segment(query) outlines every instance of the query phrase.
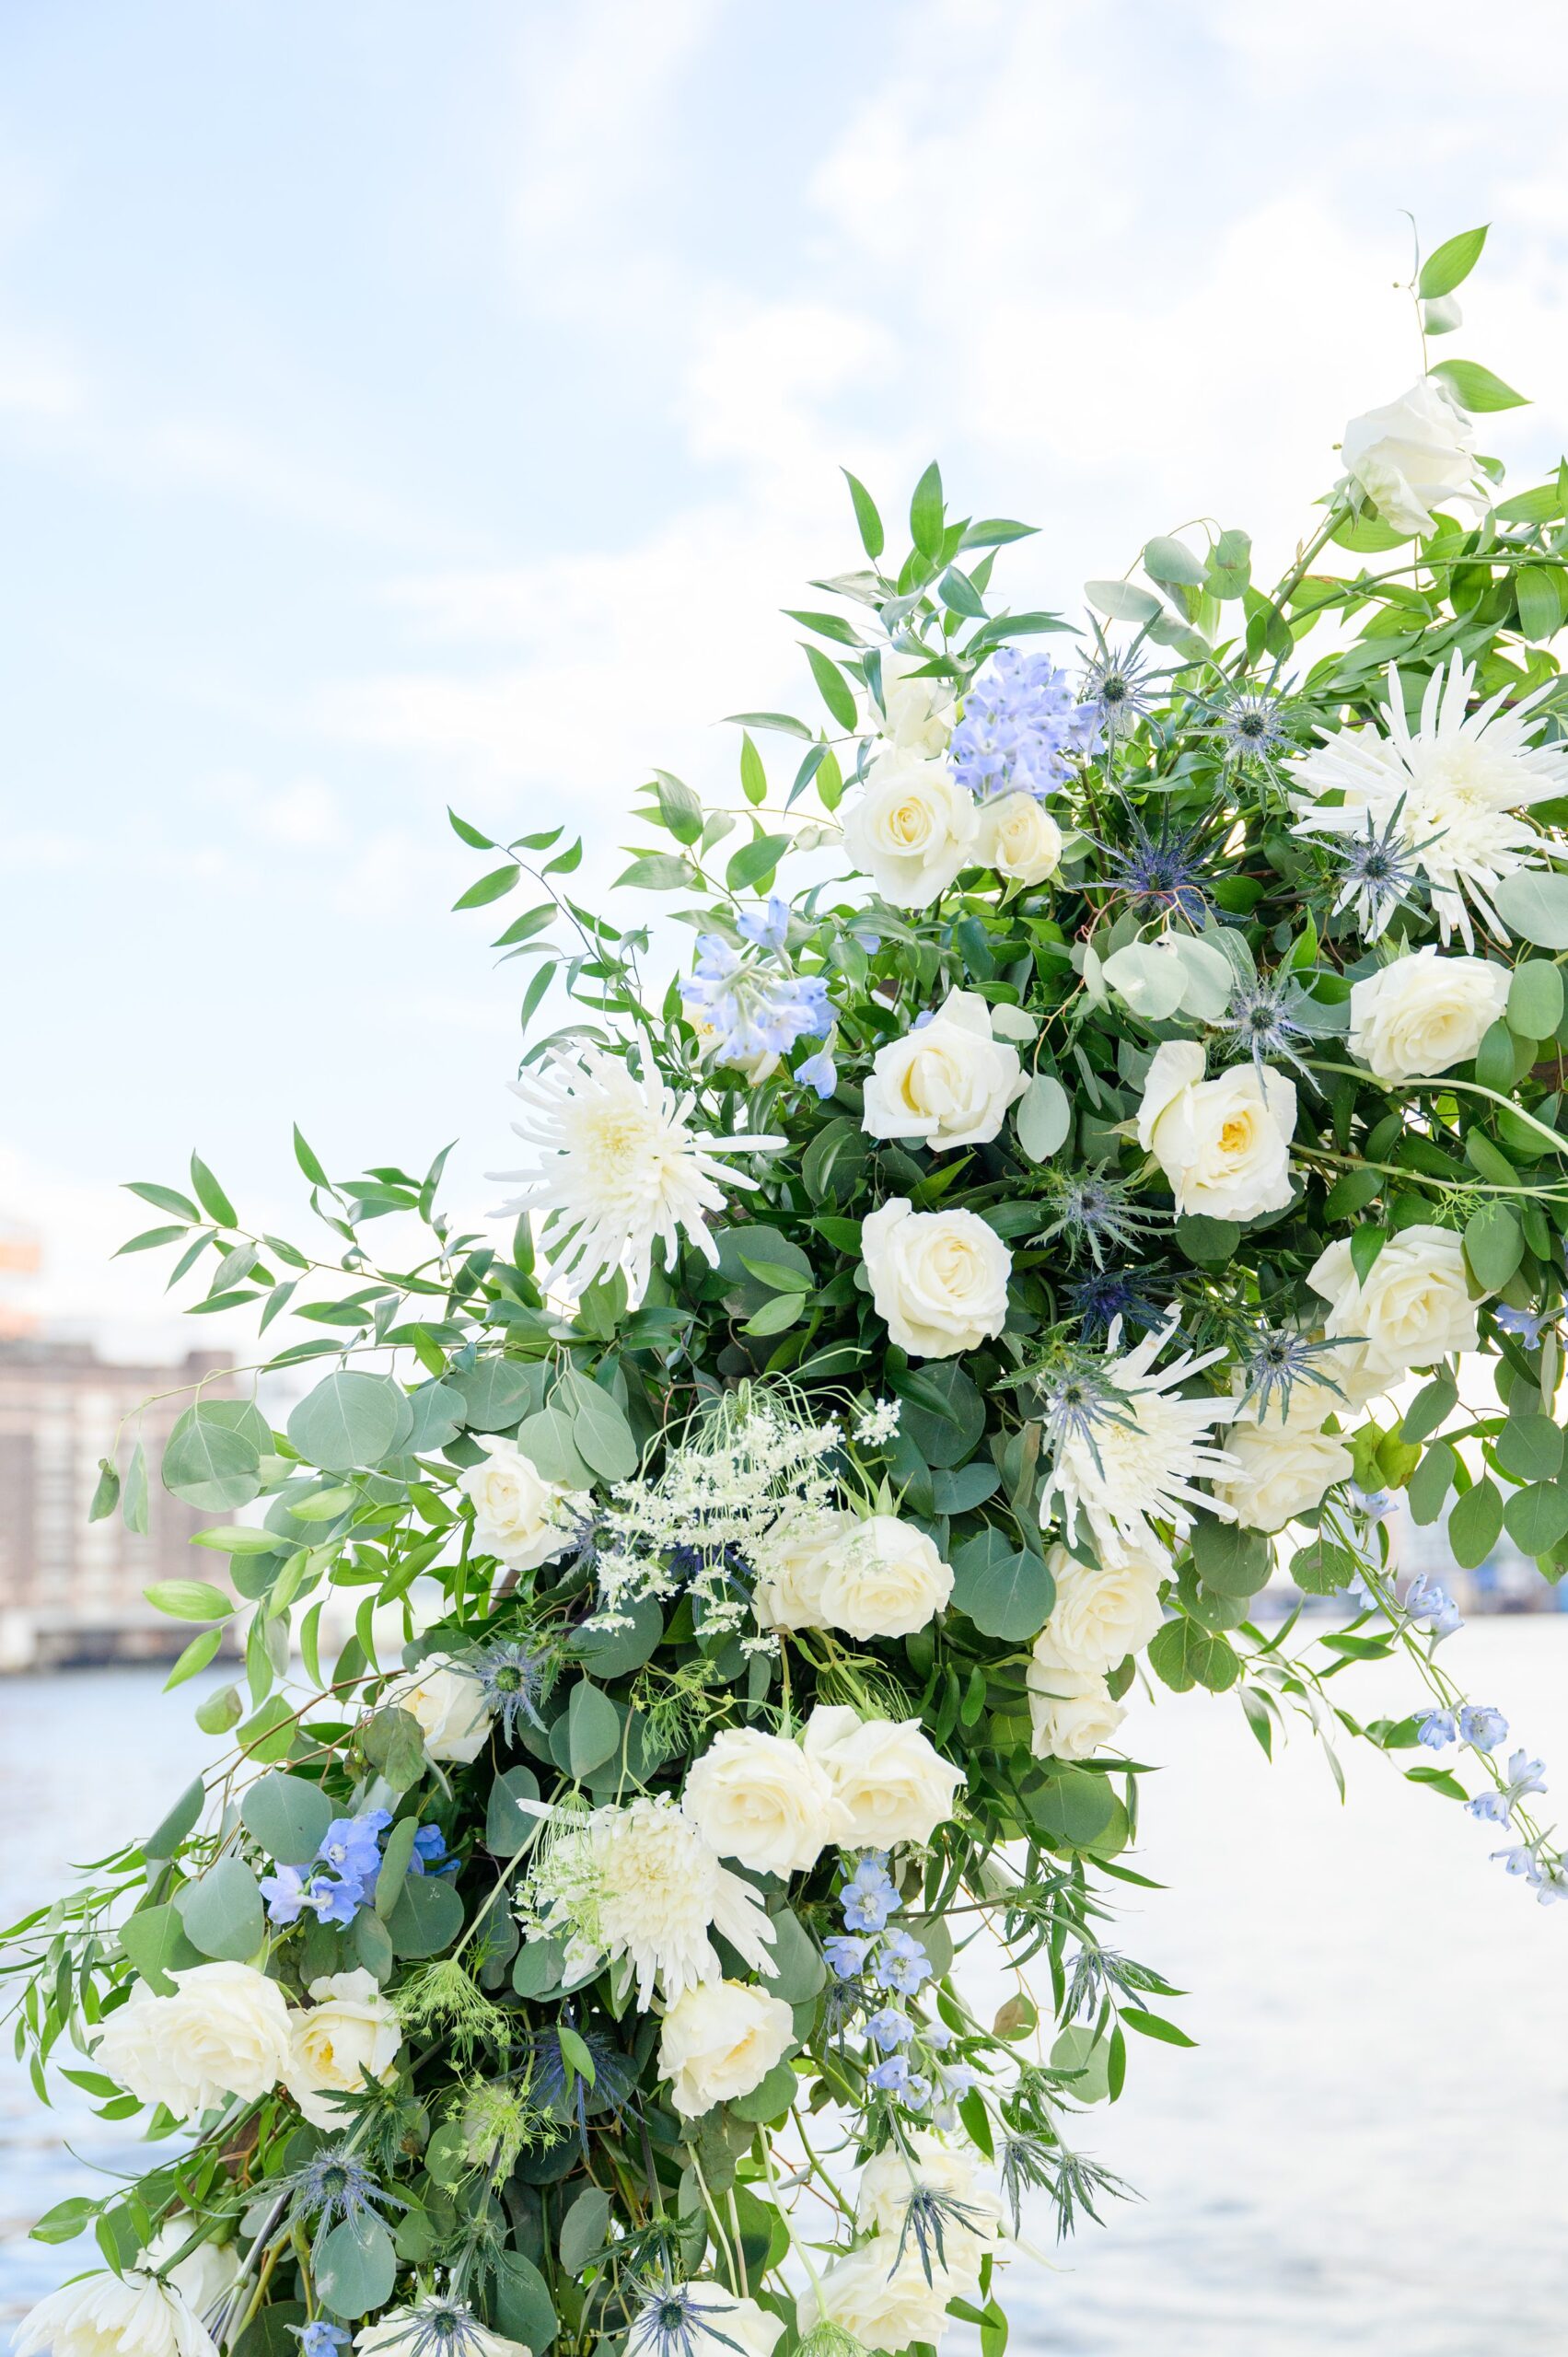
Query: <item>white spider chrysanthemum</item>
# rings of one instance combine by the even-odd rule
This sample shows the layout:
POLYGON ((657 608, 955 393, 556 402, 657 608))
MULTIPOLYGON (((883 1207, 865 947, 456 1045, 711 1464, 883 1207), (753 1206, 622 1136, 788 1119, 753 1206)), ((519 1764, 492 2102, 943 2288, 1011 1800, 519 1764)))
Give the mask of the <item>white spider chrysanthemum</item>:
POLYGON ((540 1155, 533 1168, 489 1174, 496 1179, 524 1181, 525 1193, 502 1208, 508 1216, 526 1210, 546 1213, 545 1247, 555 1274, 581 1289, 625 1265, 633 1307, 647 1287, 654 1241, 663 1239, 668 1265, 673 1265, 682 1230, 713 1264, 718 1257, 703 1215, 724 1208, 720 1181, 749 1190, 759 1183, 750 1175, 723 1167, 718 1155, 780 1148, 783 1138, 750 1134, 718 1136, 693 1129, 689 1121, 692 1095, 679 1096, 664 1083, 645 1045, 640 1079, 619 1056, 595 1049, 558 1051, 512 1086, 529 1113, 513 1127, 540 1155))
MULTIPOLYGON (((1158 1545, 1150 1518, 1173 1523, 1180 1534, 1191 1527, 1193 1508, 1202 1507, 1224 1519, 1234 1519, 1231 1509, 1196 1489, 1195 1482, 1223 1478, 1236 1470, 1235 1460, 1208 1438, 1213 1427, 1235 1414, 1236 1402, 1211 1394, 1190 1399, 1175 1396, 1174 1387, 1225 1355, 1218 1349, 1198 1357, 1188 1352, 1156 1373, 1153 1363, 1178 1329, 1175 1316, 1123 1355, 1108 1354, 1103 1367, 1104 1406, 1096 1413, 1092 1393, 1080 1410, 1059 1422, 1053 1461, 1041 1490, 1042 1517, 1053 1496, 1060 1500, 1069 1533, 1082 1512, 1104 1557, 1119 1563, 1132 1552, 1158 1545)), ((1120 1324, 1111 1330, 1111 1352, 1120 1339, 1120 1324)))
POLYGON ((1490 898, 1499 880, 1535 862, 1541 838, 1516 812, 1537 801, 1568 792, 1568 747, 1529 743, 1542 718, 1533 710, 1543 689, 1505 708, 1511 689, 1502 690, 1471 713, 1467 710, 1476 676, 1456 649, 1447 670, 1434 671, 1424 691, 1418 728, 1409 727, 1398 669, 1390 666, 1387 726, 1342 730, 1308 752, 1297 772, 1295 835, 1365 836, 1369 818, 1378 831, 1390 827, 1414 866, 1425 873, 1444 944, 1457 929, 1470 950, 1474 935, 1465 894, 1500 937, 1506 931, 1490 898), (1330 806, 1322 798, 1335 792, 1343 798, 1330 806))
POLYGON ((639 2006, 647 2008, 656 1983, 667 2003, 703 1981, 723 1978, 723 1965, 709 1934, 716 1927, 753 1972, 766 1972, 775 1934, 758 1890, 727 1867, 672 1798, 662 1796, 596 1808, 584 1823, 563 1832, 552 1846, 521 1910, 534 1933, 571 1934, 567 1963, 575 1972, 590 1968, 595 1956, 629 1957, 636 1976, 639 2006))

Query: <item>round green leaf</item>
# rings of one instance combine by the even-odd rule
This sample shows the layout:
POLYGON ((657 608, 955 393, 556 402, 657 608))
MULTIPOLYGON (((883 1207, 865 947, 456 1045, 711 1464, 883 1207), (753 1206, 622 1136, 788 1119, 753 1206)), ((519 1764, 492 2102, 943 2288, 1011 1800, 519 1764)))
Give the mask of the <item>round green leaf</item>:
POLYGON ((288 1419, 288 1440, 303 1458, 328 1471, 340 1472, 374 1465, 401 1447, 412 1429, 413 1416, 406 1393, 389 1377, 342 1369, 329 1376, 297 1404, 288 1419))
POLYGON ((1031 1821, 1049 1840, 1084 1848, 1104 1831, 1111 1818, 1116 1798, 1106 1777, 1069 1767, 1027 1789, 1024 1801, 1031 1821))
POLYGON ((340 2317, 354 2320, 384 2305, 390 2296, 398 2267, 392 2240, 378 2220, 366 2212, 356 2218, 343 2220, 327 2234, 315 2264, 315 2285, 324 2305, 340 2317))
POLYGON ((600 1684, 608 1684, 630 1674, 650 1659, 663 1637, 665 1622, 658 1604, 651 1597, 642 1597, 623 1608, 631 1626, 612 1631, 578 1630, 572 1638, 571 1652, 600 1684))
POLYGON ((302 1865, 314 1859, 334 1814, 332 1805, 319 1785, 297 1776, 273 1772, 263 1777, 245 1794, 240 1813, 244 1827, 275 1862, 283 1864, 302 1865))
POLYGON ((486 1813, 484 1844, 495 1856, 513 1857, 537 1836, 542 1820, 529 1811, 517 1805, 521 1801, 537 1801, 540 1795, 538 1777, 527 1767, 519 1764, 498 1776, 491 1790, 486 1813))
POLYGON ((1504 1506, 1504 1521, 1510 1536, 1527 1555, 1540 1555, 1552 1550, 1568 1533, 1568 1488, 1551 1480, 1539 1480, 1510 1496, 1504 1506))
POLYGON ((175 1897, 187 1938, 205 1957, 243 1962, 260 1946, 264 1934, 263 1907, 256 1877, 250 1867, 237 1856, 219 1859, 199 1880, 184 1886, 175 1897))
POLYGON ((1568 876, 1553 872, 1522 870, 1501 879, 1493 894, 1496 907, 1512 931, 1539 946, 1555 950, 1568 948, 1568 876))
POLYGON ((1019 1549, 1000 1530, 992 1526, 966 1542, 953 1556, 954 1585, 952 1601, 983 1634, 1012 1643, 1037 1636, 1045 1624, 1054 1599, 1054 1583, 1043 1559, 1029 1549, 1019 1549))
POLYGON ((1524 1251, 1523 1233, 1515 1213, 1502 1202, 1489 1202, 1472 1215, 1464 1231, 1465 1254, 1478 1283, 1488 1292, 1499 1291, 1518 1266, 1524 1251))
POLYGON ((396 1954, 401 1958, 418 1958, 437 1955, 453 1944, 463 1929, 464 1912, 461 1898, 447 1880, 428 1875, 408 1876, 387 1924, 396 1954))
POLYGON ((518 1427, 517 1440, 518 1447, 545 1479, 559 1481, 575 1492, 592 1488, 593 1471, 584 1461, 575 1446, 574 1422, 563 1409, 552 1406, 527 1418, 518 1427))
POLYGON ((407 1397, 412 1420, 412 1427, 402 1446, 410 1455, 428 1455, 448 1445, 466 1421, 464 1398, 455 1386, 443 1380, 424 1384, 407 1397))
POLYGON ((567 1713, 567 1751, 571 1775, 581 1781, 596 1768, 611 1758, 620 1747, 623 1721, 616 1704, 598 1687, 585 1678, 572 1689, 567 1713))
POLYGON ((1176 1222, 1176 1241, 1186 1258, 1196 1265, 1208 1266, 1220 1265, 1231 1260, 1237 1252, 1242 1236, 1239 1224, 1200 1213, 1180 1215, 1176 1222))
MULTIPOLYGON (((508 2247, 496 2255, 494 2295, 494 2323, 500 2333, 525 2345, 534 2357, 540 2357, 555 2337, 559 2327, 547 2283, 534 2264, 520 2251, 508 2247)), ((565 2165, 569 2166, 575 2153, 575 2139, 564 2139, 565 2165)))
POLYGON ((624 1413, 611 1396, 598 1385, 575 1373, 567 1377, 555 1394, 555 1402, 571 1417, 573 1443, 579 1457, 594 1471, 609 1481, 626 1481, 636 1472, 641 1454, 624 1413))
POLYGON ((761 1977, 769 1993, 794 2006, 815 1999, 825 1983, 827 1968, 820 1951, 791 1910, 781 1906, 771 1915, 775 1935, 769 1966, 761 1977))
POLYGON ((1504 1469, 1520 1482, 1548 1482, 1555 1480, 1562 1468, 1563 1434, 1549 1416, 1536 1414, 1510 1418, 1494 1444, 1496 1456, 1504 1469))
POLYGON ((1500 1492, 1489 1477, 1484 1477, 1457 1501, 1448 1519, 1447 1538, 1456 1561, 1465 1569, 1476 1569, 1494 1549, 1503 1526, 1503 1504, 1500 1492))
POLYGON ((1564 989, 1560 969, 1551 960, 1531 958, 1519 965, 1514 973, 1507 998, 1507 1020, 1513 1031, 1538 1042, 1553 1037, 1564 1013, 1564 989))
POLYGON ((1016 1105, 1015 1118, 1019 1145, 1031 1161, 1039 1163, 1048 1160, 1063 1144, 1072 1128, 1073 1104, 1061 1082, 1049 1074, 1036 1074, 1016 1105))
POLYGON ((544 1387, 543 1365, 494 1357, 484 1359, 467 1370, 449 1373, 441 1378, 442 1387, 458 1392, 463 1404, 463 1421, 474 1431, 492 1432, 512 1430, 523 1417, 542 1406, 544 1387))
POLYGON ((1191 1536, 1196 1568, 1204 1585, 1219 1596, 1243 1599, 1259 1592, 1267 1585, 1272 1565, 1272 1550, 1266 1535, 1260 1531, 1200 1515, 1191 1536))
POLYGON ((261 1451, 250 1430, 238 1425, 217 1412, 219 1407, 248 1408, 249 1402, 200 1404, 183 1412, 173 1425, 162 1458, 163 1485, 181 1501, 205 1512, 224 1511, 247 1504, 259 1494, 261 1451))

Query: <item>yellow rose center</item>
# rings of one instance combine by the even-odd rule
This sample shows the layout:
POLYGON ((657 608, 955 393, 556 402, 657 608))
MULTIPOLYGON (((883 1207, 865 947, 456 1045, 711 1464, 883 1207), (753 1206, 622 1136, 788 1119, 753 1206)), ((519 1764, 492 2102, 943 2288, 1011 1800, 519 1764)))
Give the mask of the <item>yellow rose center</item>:
POLYGON ((1245 1116, 1237 1115, 1225 1120, 1220 1133, 1220 1144, 1223 1151, 1230 1155, 1245 1151, 1249 1142, 1250 1124, 1245 1116))

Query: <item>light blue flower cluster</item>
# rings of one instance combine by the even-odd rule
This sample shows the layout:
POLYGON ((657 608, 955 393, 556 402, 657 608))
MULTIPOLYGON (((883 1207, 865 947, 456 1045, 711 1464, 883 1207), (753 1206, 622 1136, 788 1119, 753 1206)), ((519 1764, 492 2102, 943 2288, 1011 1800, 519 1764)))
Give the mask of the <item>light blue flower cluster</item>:
MULTIPOLYGON (((386 1810, 372 1810, 352 1818, 334 1818, 320 1840, 315 1861, 308 1867, 282 1864, 259 1882, 271 1922, 283 1929, 295 1923, 308 1908, 321 1923, 346 1927, 371 1897, 381 1863, 381 1840, 393 1819, 386 1810)), ((448 1865, 444 1837, 436 1825, 424 1825, 416 1831, 410 1872, 444 1871, 448 1865)))
POLYGON ((719 935, 701 935, 695 972, 680 984, 688 1019, 714 1033, 711 1050, 722 1062, 785 1054, 801 1038, 824 1038, 832 1028, 832 1009, 823 977, 796 975, 784 956, 790 917, 787 904, 774 896, 764 912, 740 911, 736 922, 749 946, 738 948, 719 935))
MULTIPOLYGON (((884 1852, 865 1853, 840 1887, 839 1900, 846 1929, 823 1942, 826 1959, 840 1981, 863 1980, 894 1996, 913 1997, 933 1973, 927 1950, 907 1930, 888 1928, 890 1917, 902 1906, 884 1852)), ((868 2070, 868 2084, 878 2092, 892 2095, 912 2108, 923 2109, 931 2102, 932 2079, 913 2068, 904 2049, 915 2038, 917 2024, 899 2004, 885 2003, 870 2014, 864 2027, 873 2047, 883 2058, 868 2070)))
MULTIPOLYGON (((1493 1706, 1463 1704, 1458 1710, 1443 1709, 1427 1712, 1417 1725, 1416 1736, 1423 1745, 1436 1751, 1458 1740, 1488 1756, 1508 1738, 1509 1727, 1505 1716, 1493 1706)), ((1530 1795, 1545 1792, 1544 1763, 1520 1746, 1509 1756, 1504 1782, 1476 1794, 1466 1804, 1469 1815, 1483 1823, 1507 1826, 1518 1806, 1530 1795)), ((1523 1877, 1535 1888, 1542 1904, 1568 1897, 1568 1876, 1561 1863, 1548 1863, 1543 1854, 1544 1836, 1492 1852, 1492 1859, 1503 1862, 1509 1875, 1523 1877)))
POLYGON ((1462 1626, 1462 1618, 1453 1599, 1443 1586, 1421 1573, 1411 1583, 1404 1599, 1404 1611, 1412 1621, 1424 1621, 1429 1634, 1435 1642, 1453 1633, 1462 1626))
POLYGON ((1072 760, 1098 750, 1101 739, 1100 721, 1095 707, 1079 702, 1069 675, 1045 655, 1004 648, 969 688, 963 714, 951 739, 950 759, 957 776, 971 794, 982 800, 1021 791, 1041 799, 1074 775, 1072 760))
POLYGON ((302 2325, 291 2325, 286 2328, 299 2340, 301 2357, 334 2357, 354 2337, 348 2330, 322 2320, 311 2320, 302 2325))

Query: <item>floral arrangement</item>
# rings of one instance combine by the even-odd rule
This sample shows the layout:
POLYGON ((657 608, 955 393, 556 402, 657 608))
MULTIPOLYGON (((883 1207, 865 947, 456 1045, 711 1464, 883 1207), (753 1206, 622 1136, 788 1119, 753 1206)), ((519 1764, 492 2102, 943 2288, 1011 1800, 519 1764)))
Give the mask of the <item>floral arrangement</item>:
MULTIPOLYGON (((1001 2357, 1005 2268, 1121 2190, 1084 2148, 1141 2038, 1186 2045, 1159 1971, 1114 1945, 1144 1771, 1117 1744, 1130 1689, 1234 1690, 1265 1753, 1292 1723, 1362 1739, 1489 1825, 1507 1870, 1552 1899, 1568 1875, 1533 1813, 1544 1772, 1437 1658, 1458 1616, 1430 1580, 1400 1586, 1386 1517, 1390 1492, 1478 1563, 1505 1528, 1553 1582, 1568 1565, 1559 1384, 1564 1276, 1568 707, 1548 644, 1568 613, 1568 474, 1504 497, 1477 421, 1519 398, 1475 362, 1426 359, 1483 236, 1453 238, 1419 267, 1420 381, 1345 430, 1340 477, 1283 579, 1256 584, 1244 532, 1151 540, 1133 575, 1087 584, 1087 625, 1002 603, 999 575, 1024 525, 949 517, 935 467, 915 486, 904 553, 851 477, 864 560, 795 616, 824 718, 742 714, 737 802, 717 809, 659 772, 623 889, 659 895, 697 943, 690 972, 650 982, 651 932, 578 903, 558 828, 502 845, 453 819, 490 865, 459 908, 534 889, 496 946, 529 966, 523 1021, 562 1016, 523 1056, 508 1242, 452 1228, 434 1167, 337 1180, 296 1140, 324 1246, 250 1233, 202 1161, 184 1189, 138 1183, 198 1302, 294 1320, 269 1369, 331 1361, 276 1431, 251 1399, 198 1395, 172 1431, 157 1478, 214 1519, 196 1541, 226 1573, 148 1591, 195 1631, 168 1684, 243 1655, 196 1715, 229 1748, 151 1833, 6 1938, 18 2048, 173 2152, 136 2178, 52 2212, 39 2235, 96 2235, 100 2261, 32 2312, 20 2357, 269 2357, 608 2350, 651 2357, 931 2351, 958 2316, 1001 2357), (1353 1717, 1339 1680, 1397 1655, 1417 1666, 1429 1703, 1403 1719, 1353 1717), (965 1953, 1018 1976, 1000 2012, 978 2013, 965 1953), (1256 1601, 1276 1572, 1323 1609, 1265 1620, 1256 1601)), ((94 1511, 145 1527, 149 1473, 139 1445, 105 1464, 94 1511)))

